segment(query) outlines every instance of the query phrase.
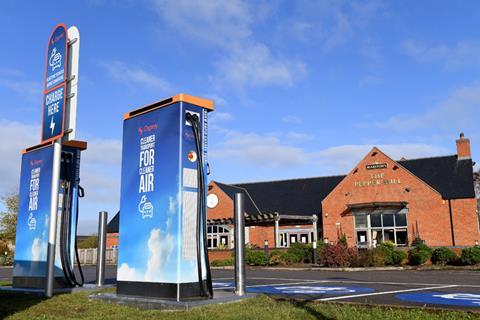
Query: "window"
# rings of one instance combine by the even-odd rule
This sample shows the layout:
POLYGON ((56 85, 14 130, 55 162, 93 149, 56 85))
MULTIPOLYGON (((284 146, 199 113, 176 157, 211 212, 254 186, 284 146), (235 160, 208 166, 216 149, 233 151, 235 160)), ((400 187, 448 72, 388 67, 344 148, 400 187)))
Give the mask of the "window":
POLYGON ((378 244, 385 241, 390 241, 400 246, 406 246, 408 243, 407 218, 405 212, 396 210, 376 210, 370 213, 360 212, 354 212, 355 224, 355 230, 357 246, 362 247, 376 246, 378 244))
POLYGON ((312 242, 314 238, 313 230, 304 228, 294 228, 290 229, 283 229, 279 230, 279 238, 280 242, 279 247, 290 247, 294 243, 298 242, 307 244, 312 242))
POLYGON ((229 242, 230 236, 230 231, 229 227, 225 225, 218 226, 214 225, 216 226, 207 226, 207 244, 209 249, 226 248, 230 248, 229 242))

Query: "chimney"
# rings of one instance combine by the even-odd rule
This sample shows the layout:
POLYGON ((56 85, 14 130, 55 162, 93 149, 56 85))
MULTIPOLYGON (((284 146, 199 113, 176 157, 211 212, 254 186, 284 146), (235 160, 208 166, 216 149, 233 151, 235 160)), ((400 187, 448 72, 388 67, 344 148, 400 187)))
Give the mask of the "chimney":
POLYGON ((460 138, 456 140, 456 141, 458 160, 470 159, 471 158, 471 154, 470 141, 468 138, 465 138, 463 133, 460 133, 460 138))

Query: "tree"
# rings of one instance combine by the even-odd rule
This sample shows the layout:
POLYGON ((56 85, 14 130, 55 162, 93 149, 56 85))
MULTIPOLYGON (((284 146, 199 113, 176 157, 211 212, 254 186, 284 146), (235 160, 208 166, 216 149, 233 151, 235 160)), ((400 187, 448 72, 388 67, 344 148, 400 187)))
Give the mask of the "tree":
POLYGON ((18 207, 18 194, 11 194, 1 197, 1 199, 6 209, 2 212, 0 212, 0 239, 6 241, 10 241, 13 245, 15 241, 16 230, 18 207))
POLYGON ((89 237, 77 242, 77 247, 80 249, 98 248, 98 237, 96 236, 89 236, 89 237))

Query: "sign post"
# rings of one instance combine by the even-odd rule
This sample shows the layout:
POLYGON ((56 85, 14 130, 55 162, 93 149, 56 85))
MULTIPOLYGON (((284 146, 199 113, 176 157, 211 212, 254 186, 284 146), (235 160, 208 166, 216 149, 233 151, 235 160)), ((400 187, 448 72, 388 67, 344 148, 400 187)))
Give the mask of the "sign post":
POLYGON ((59 185, 61 160, 62 140, 65 133, 65 120, 67 112, 69 116, 67 125, 70 129, 66 140, 73 139, 75 135, 76 113, 76 98, 78 78, 79 34, 77 27, 70 28, 75 38, 71 40, 65 24, 58 24, 54 29, 50 37, 47 49, 47 60, 44 89, 44 97, 42 115, 42 143, 53 141, 54 147, 52 177, 52 192, 50 208, 49 231, 49 236, 47 252, 47 272, 45 286, 45 295, 50 298, 53 294, 55 255, 59 185), (72 51, 73 55, 69 54, 69 45, 75 45, 72 51), (72 97, 75 97, 72 111, 72 97), (70 72, 74 73, 73 79, 70 72), (74 92, 72 96, 72 89, 74 92))

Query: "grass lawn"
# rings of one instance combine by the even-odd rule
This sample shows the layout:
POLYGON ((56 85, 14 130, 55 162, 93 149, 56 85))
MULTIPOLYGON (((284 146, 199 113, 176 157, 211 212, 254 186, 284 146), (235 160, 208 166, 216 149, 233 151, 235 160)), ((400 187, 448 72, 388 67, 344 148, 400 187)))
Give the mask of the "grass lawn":
POLYGON ((194 319, 343 319, 347 320, 358 319, 419 319, 423 320, 434 319, 480 319, 480 314, 475 314, 463 312, 445 311, 434 312, 426 310, 359 306, 355 305, 285 301, 278 301, 266 296, 261 296, 235 303, 208 306, 197 308, 187 312, 183 311, 150 311, 96 301, 88 300, 89 291, 80 293, 56 295, 51 299, 46 299, 37 296, 20 294, 6 294, 0 293, 0 319, 66 319, 70 318, 83 319, 177 319, 185 320, 194 319))

